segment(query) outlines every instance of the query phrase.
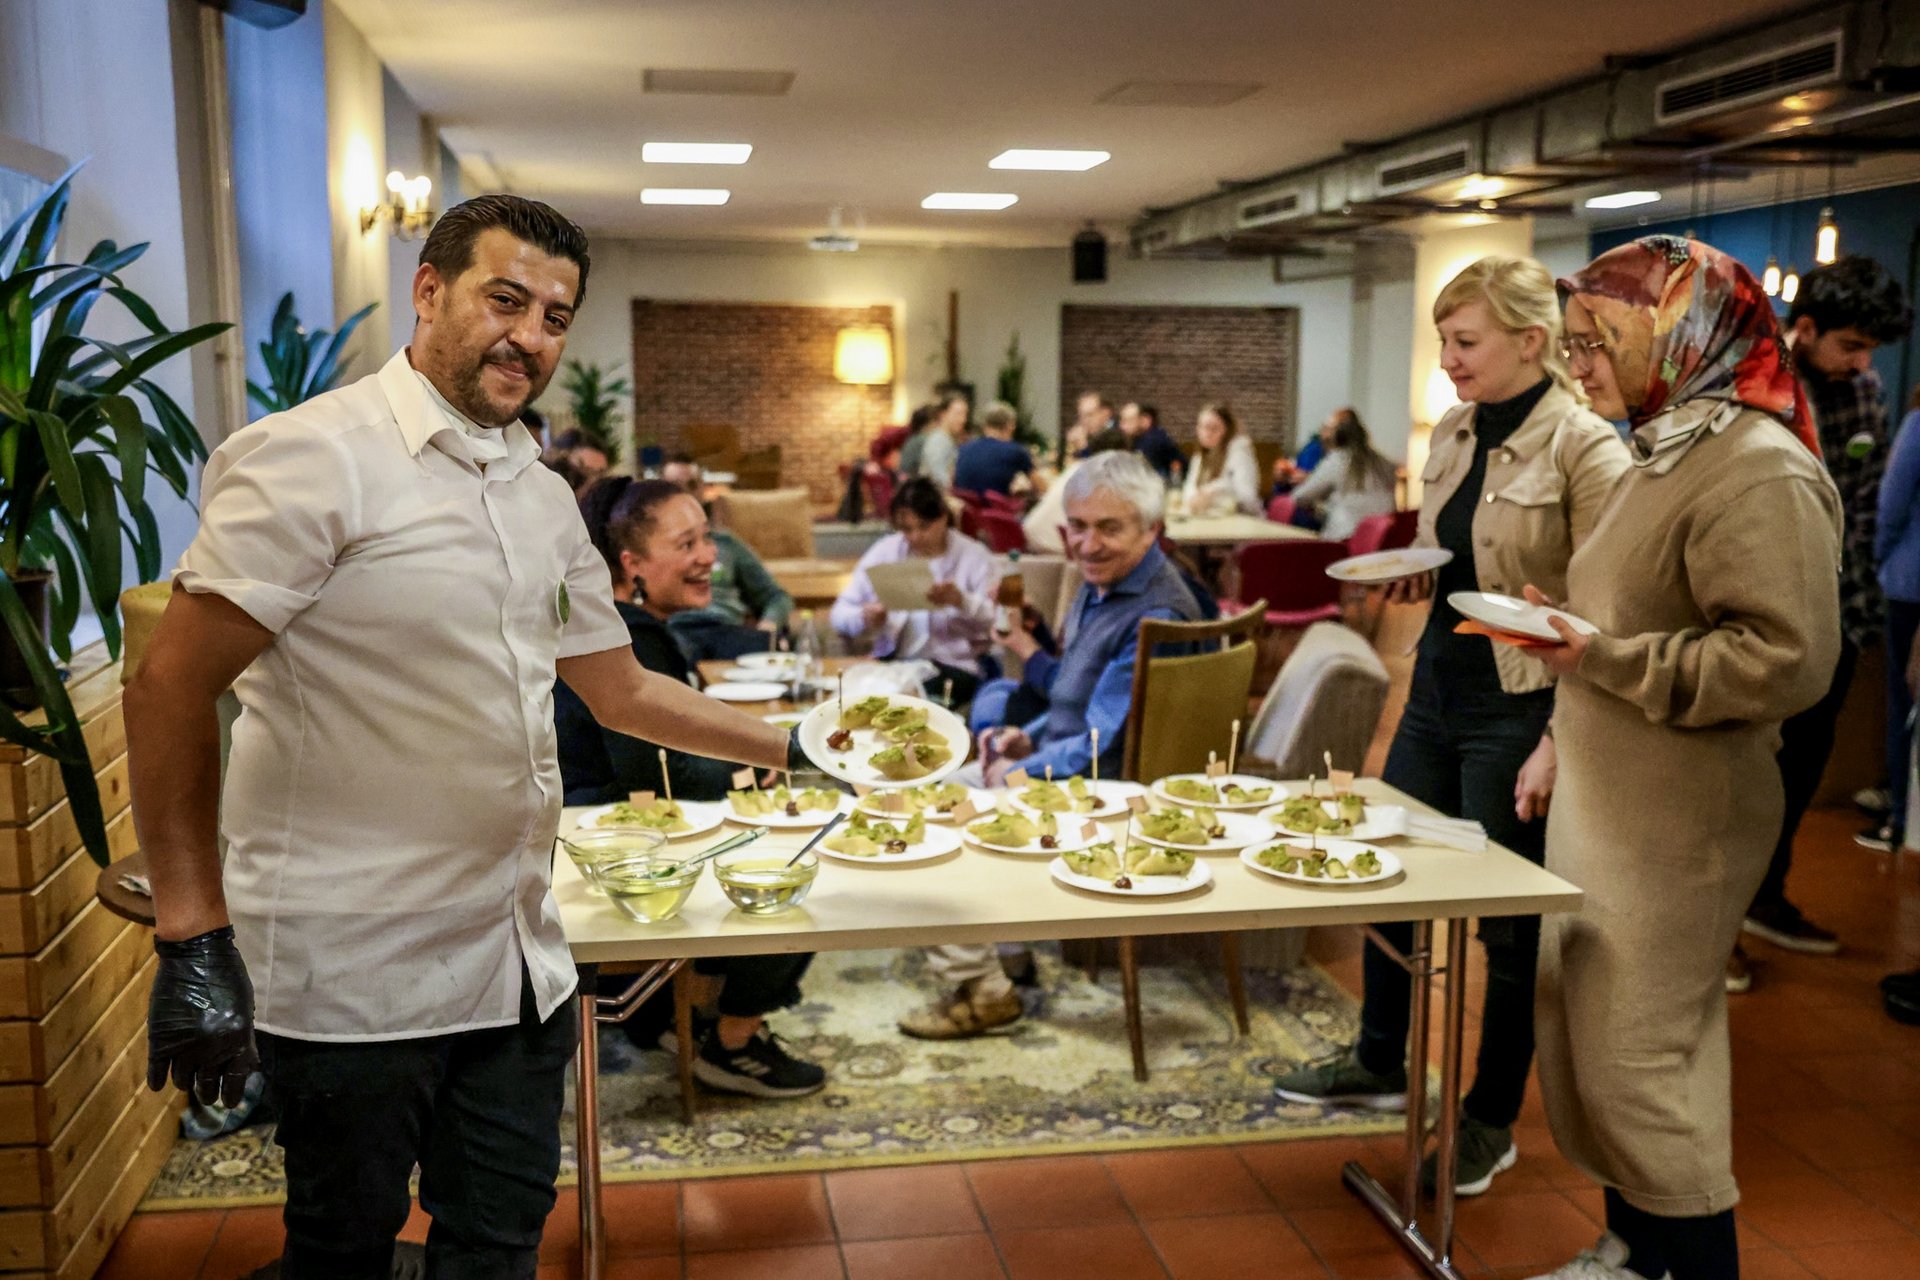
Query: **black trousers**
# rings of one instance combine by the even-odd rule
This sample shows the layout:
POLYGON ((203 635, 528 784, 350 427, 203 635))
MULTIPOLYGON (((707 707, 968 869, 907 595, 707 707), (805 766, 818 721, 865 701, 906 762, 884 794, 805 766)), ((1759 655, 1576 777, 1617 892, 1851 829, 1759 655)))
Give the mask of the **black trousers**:
MULTIPOLYGON (((795 1004, 801 999, 800 982, 815 956, 811 953, 699 958, 692 963, 696 973, 723 979, 716 1005, 719 1015, 730 1017, 760 1017, 795 1004)), ((664 989, 642 1004, 623 1024, 628 1037, 643 1047, 650 1047, 673 1023, 672 993, 664 989)), ((617 996, 635 981, 631 975, 613 974, 599 977, 595 989, 601 996, 617 996)))
POLYGON ((520 1019, 517 1025, 415 1039, 351 1043, 300 1040, 263 1033, 258 1038, 263 1070, 281 1118, 276 1139, 284 1150, 286 1181, 284 1280, 389 1280, 395 1239, 410 1213, 409 1179, 416 1162, 421 1167, 420 1202, 432 1219, 427 1244, 428 1272, 439 1280, 534 1280, 544 1224, 555 1203, 564 1076, 578 1045, 576 1006, 571 999, 543 1023, 524 975, 520 1019))
POLYGON ((1916 634, 1920 632, 1920 603, 1889 598, 1886 602, 1886 644, 1887 733, 1886 762, 1889 782, 1890 812, 1888 820, 1896 830, 1904 829, 1908 794, 1912 733, 1907 720, 1913 709, 1913 699, 1906 682, 1906 667, 1916 634))
POLYGON ((1766 874, 1753 899, 1753 907, 1785 905, 1785 885, 1791 866, 1794 840, 1803 817, 1817 789, 1833 747, 1837 723, 1852 680, 1860 650, 1851 642, 1843 638, 1838 662, 1827 693, 1816 704, 1781 724, 1781 744, 1776 757, 1784 789, 1785 803, 1780 834, 1766 874))
MULTIPOLYGON (((1449 678, 1446 696, 1423 655, 1383 774, 1385 781, 1446 814, 1481 821, 1491 839, 1537 863, 1544 862, 1545 820, 1521 822, 1515 813, 1514 787, 1520 768, 1539 743, 1552 709, 1552 691, 1510 696, 1496 687, 1475 690, 1449 678)), ((1534 1049, 1533 996, 1539 941, 1539 917, 1531 916, 1482 920, 1479 935, 1487 953, 1488 973, 1474 1083, 1463 1104, 1466 1113, 1485 1125, 1510 1128, 1520 1113, 1534 1049)), ((1393 959, 1369 940, 1363 957, 1364 987, 1358 1057, 1369 1070, 1384 1074, 1397 1070, 1406 1059, 1412 980, 1393 959)), ((1402 954, 1412 946, 1413 925, 1403 923, 1375 926, 1402 954)))

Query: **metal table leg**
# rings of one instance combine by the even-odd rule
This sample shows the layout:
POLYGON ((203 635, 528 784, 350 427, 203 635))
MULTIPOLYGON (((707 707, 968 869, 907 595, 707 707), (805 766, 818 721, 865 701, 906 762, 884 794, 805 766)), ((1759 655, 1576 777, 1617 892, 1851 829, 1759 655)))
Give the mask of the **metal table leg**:
POLYGON ((656 961, 637 974, 632 984, 617 997, 599 997, 590 983, 584 983, 579 996, 580 1045, 576 1058, 576 1157, 578 1176, 582 1280, 602 1280, 605 1248, 600 1149, 598 1142, 598 1024, 621 1021, 669 982, 686 961, 656 961))
POLYGON ((1343 1183, 1384 1222, 1396 1238, 1434 1280, 1463 1280, 1452 1259, 1456 1199, 1452 1174, 1456 1155, 1465 996, 1466 920, 1448 920, 1445 965, 1437 968, 1432 963, 1432 922, 1415 922, 1413 949, 1404 956, 1369 928, 1368 935, 1409 972, 1413 982, 1410 1027, 1405 1179, 1399 1204, 1359 1162, 1348 1162, 1343 1169, 1343 1183), (1430 1046, 1430 979, 1437 974, 1443 977, 1441 1089, 1436 1105, 1436 1232, 1432 1242, 1422 1233, 1418 1217, 1419 1170, 1423 1155, 1427 1064, 1430 1046))

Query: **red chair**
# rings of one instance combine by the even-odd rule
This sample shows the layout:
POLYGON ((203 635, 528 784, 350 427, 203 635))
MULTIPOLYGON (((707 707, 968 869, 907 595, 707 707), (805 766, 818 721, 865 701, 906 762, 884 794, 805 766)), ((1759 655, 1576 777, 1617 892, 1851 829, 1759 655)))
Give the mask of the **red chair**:
POLYGON ((1395 549, 1412 546, 1418 534, 1419 509, 1396 511, 1392 517, 1393 525, 1382 545, 1383 550, 1395 549))
POLYGON ((962 502, 959 514, 959 523, 960 531, 967 536, 978 539, 982 537, 981 525, 984 509, 978 505, 962 502))
POLYGON ((883 467, 875 465, 867 468, 862 478, 873 518, 883 521, 889 520, 892 500, 896 487, 893 475, 883 467))
POLYGON ((1267 600, 1266 623, 1275 627, 1305 627, 1314 622, 1341 618, 1341 584, 1324 573, 1328 566, 1350 554, 1347 546, 1337 542, 1301 540, 1250 544, 1237 551, 1241 598, 1267 600))
POLYGON ((1356 526, 1346 542, 1346 553, 1350 555, 1370 554, 1384 549, 1385 540, 1392 530, 1393 517, 1390 513, 1363 518, 1356 526))
POLYGON ((1289 494, 1281 494, 1269 499, 1266 510, 1266 517, 1269 521, 1291 525, 1296 506, 1294 498, 1289 494))
POLYGON ((992 508, 985 508, 978 512, 978 535, 993 552, 1000 554, 1011 552, 1025 552, 1028 546, 1020 518, 1013 513, 992 508))
POLYGON ((985 505, 982 495, 972 490, 953 487, 949 489, 951 495, 967 505, 973 507, 981 507, 985 505))

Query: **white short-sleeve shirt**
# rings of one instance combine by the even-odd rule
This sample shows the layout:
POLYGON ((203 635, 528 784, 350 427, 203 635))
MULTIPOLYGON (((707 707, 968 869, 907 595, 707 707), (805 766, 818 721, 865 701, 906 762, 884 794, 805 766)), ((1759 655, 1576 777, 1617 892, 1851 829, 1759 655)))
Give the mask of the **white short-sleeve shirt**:
POLYGON ((482 465, 403 350, 377 374, 241 429, 214 452, 203 477, 202 525, 174 574, 185 590, 223 595, 277 635, 234 686, 244 711, 235 726, 222 807, 227 905, 255 987, 257 1026, 293 1038, 342 1041, 408 1038, 516 1023, 522 963, 530 974, 543 1020, 571 995, 576 977, 550 890, 550 860, 562 802, 551 698, 557 658, 629 647, 629 633, 612 605, 609 570, 590 542, 568 484, 539 463, 537 444, 518 423, 504 429, 507 458, 482 465))

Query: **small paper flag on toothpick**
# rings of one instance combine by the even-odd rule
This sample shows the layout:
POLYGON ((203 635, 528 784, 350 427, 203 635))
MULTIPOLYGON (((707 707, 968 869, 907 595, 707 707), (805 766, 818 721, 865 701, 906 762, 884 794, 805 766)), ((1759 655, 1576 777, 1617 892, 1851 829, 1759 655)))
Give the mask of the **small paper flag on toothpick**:
POLYGON ((1226 766, 1218 760, 1215 752, 1209 750, 1209 757, 1205 772, 1207 777, 1216 778, 1224 775, 1227 771, 1226 766))
POLYGON ((952 816, 955 821, 963 824, 971 821, 979 815, 979 811, 970 799, 956 806, 952 811, 952 816))
POLYGON ((1149 808, 1146 797, 1139 795, 1134 795, 1127 798, 1126 805, 1130 814, 1144 814, 1149 808))
POLYGON ((629 791, 629 803, 636 807, 644 808, 653 804, 657 797, 657 793, 651 790, 629 791))
POLYGON ((1094 823, 1090 821, 1085 821, 1082 825, 1080 833, 1080 837, 1085 840, 1092 840, 1098 835, 1098 829, 1094 823))
POLYGON ((1329 782, 1336 791, 1343 791, 1350 790, 1355 781, 1355 774, 1351 771, 1334 769, 1329 772, 1329 782))
POLYGON ((904 795, 896 790, 889 790, 882 793, 877 802, 878 806, 885 811, 895 813, 906 812, 910 807, 904 795))
POLYGON ((658 748, 658 756, 668 805, 673 805, 673 792, 667 758, 667 752, 665 748, 658 748))
POLYGON ((751 767, 743 767, 732 774, 731 779, 735 789, 745 789, 756 786, 756 773, 751 767))
POLYGON ((1006 783, 1011 787, 1024 788, 1031 782, 1030 774, 1022 769, 1015 769, 1008 772, 1005 776, 1006 783))

